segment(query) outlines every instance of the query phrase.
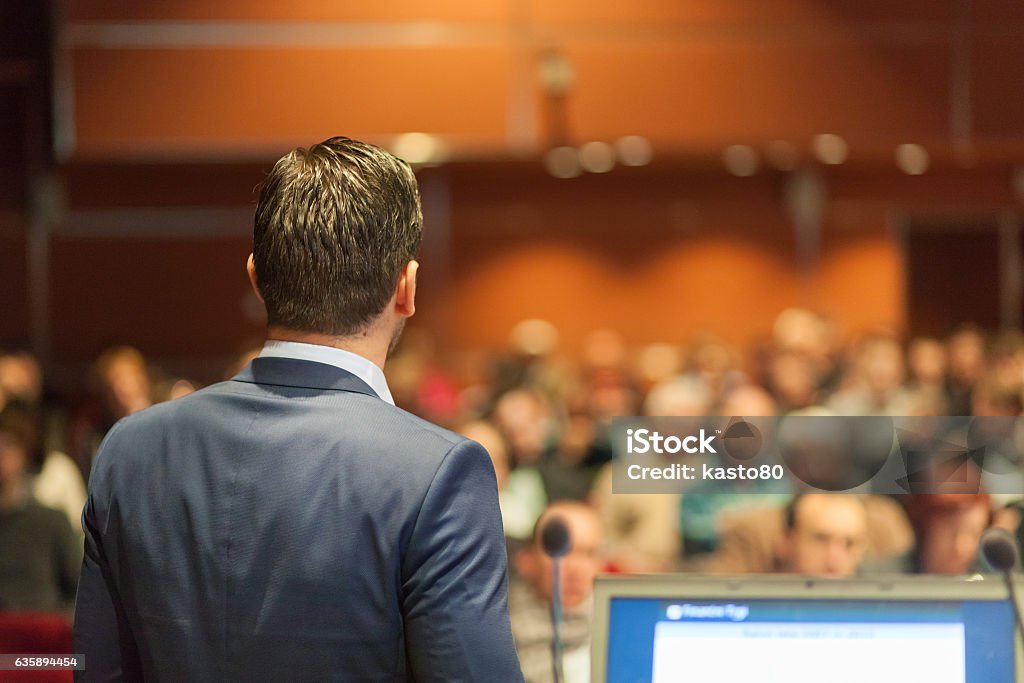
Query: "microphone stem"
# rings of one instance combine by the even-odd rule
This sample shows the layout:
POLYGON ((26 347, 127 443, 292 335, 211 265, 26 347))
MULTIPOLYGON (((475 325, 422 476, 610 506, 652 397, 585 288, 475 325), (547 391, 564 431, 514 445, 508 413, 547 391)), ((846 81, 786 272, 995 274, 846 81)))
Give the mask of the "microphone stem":
POLYGON ((562 619, 562 600, 560 584, 559 559, 553 557, 552 566, 553 575, 552 588, 551 616, 553 629, 552 642, 552 656, 553 678, 554 683, 561 683, 562 678, 561 674, 562 646, 560 635, 560 626, 562 619))

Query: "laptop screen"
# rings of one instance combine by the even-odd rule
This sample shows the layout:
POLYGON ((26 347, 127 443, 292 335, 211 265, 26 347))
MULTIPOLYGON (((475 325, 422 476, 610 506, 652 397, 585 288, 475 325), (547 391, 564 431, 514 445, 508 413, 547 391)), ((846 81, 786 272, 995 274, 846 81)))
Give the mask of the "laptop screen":
POLYGON ((595 679, 618 683, 684 681, 817 683, 823 681, 886 683, 925 681, 932 683, 1013 683, 1015 679, 1015 635, 1012 609, 999 585, 986 580, 987 590, 979 591, 965 581, 926 581, 928 591, 907 589, 908 577, 873 592, 869 582, 852 582, 842 589, 836 582, 792 579, 789 585, 780 581, 720 582, 715 579, 682 580, 673 588, 663 579, 653 580, 663 590, 660 595, 643 594, 644 590, 603 591, 605 604, 598 609, 599 619, 607 615, 607 629, 596 628, 595 657, 604 656, 604 662, 595 662, 595 679), (691 590, 699 581, 703 590, 691 590))

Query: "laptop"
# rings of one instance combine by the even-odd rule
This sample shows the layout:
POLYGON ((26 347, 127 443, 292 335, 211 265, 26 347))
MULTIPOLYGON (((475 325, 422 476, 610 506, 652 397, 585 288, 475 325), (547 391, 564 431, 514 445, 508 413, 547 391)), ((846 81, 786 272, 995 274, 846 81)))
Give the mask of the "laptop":
POLYGON ((1007 589, 999 576, 952 578, 928 576, 877 577, 842 580, 784 576, 717 577, 688 575, 602 576, 596 581, 591 653, 591 680, 595 683, 911 683, 1017 683, 1024 680, 1021 673, 1022 654, 1007 589))

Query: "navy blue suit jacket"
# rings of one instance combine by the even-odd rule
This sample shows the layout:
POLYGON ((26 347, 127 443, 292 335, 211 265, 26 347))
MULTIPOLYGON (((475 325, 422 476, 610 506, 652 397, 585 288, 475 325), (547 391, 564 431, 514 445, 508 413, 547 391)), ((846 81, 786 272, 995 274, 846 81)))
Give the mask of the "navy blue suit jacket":
POLYGON ((254 681, 522 681, 507 614, 507 564, 493 468, 483 447, 387 404, 356 376, 329 365, 294 359, 259 358, 232 380, 130 416, 111 429, 96 459, 83 518, 86 541, 75 619, 75 651, 85 655, 87 669, 79 680, 254 681))

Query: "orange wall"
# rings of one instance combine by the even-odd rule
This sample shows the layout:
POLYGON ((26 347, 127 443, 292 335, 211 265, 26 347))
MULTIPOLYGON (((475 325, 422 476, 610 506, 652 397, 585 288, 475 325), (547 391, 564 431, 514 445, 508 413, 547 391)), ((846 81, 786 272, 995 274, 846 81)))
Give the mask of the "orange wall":
MULTIPOLYGON (((512 325, 529 316, 548 319, 559 327, 566 350, 578 350, 589 331, 601 328, 619 329, 630 343, 683 342, 706 330, 741 346, 766 336, 777 313, 789 306, 808 306, 831 316, 848 335, 885 326, 903 332, 909 318, 906 303, 907 276, 898 225, 913 216, 986 214, 1014 209, 1009 169, 939 170, 916 179, 883 169, 842 168, 822 171, 829 198, 817 266, 809 269, 801 261, 783 203, 786 175, 765 172, 750 178, 735 178, 721 169, 655 161, 655 165, 562 181, 547 176, 538 162, 454 164, 419 172, 427 217, 418 312, 411 325, 430 328, 446 351, 504 348, 512 325), (437 208, 447 201, 447 234, 437 208)), ((230 212, 240 223, 203 232, 202 223, 189 224, 179 236, 145 236, 151 225, 123 225, 119 238, 64 234, 53 239, 51 337, 57 362, 82 366, 108 344, 133 343, 155 357, 216 366, 262 332, 253 314, 242 267, 250 246, 246 209, 269 163, 209 165, 72 165, 65 170, 72 213, 114 207, 206 206, 230 212)), ((26 289, 2 292, 0 302, 14 301, 11 320, 27 334, 26 289)), ((0 254, 21 269, 23 245, 0 254)))
MULTIPOLYGON (((705 330, 742 344, 765 336, 779 311, 794 304, 814 307, 832 315, 849 330, 904 325, 902 264, 899 243, 888 233, 887 213, 876 208, 878 187, 864 193, 854 181, 832 182, 842 199, 827 218, 819 268, 807 274, 798 259, 791 224, 781 205, 785 176, 774 173, 739 179, 719 170, 659 165, 559 181, 545 174, 537 163, 454 165, 420 172, 423 188, 446 186, 450 201, 450 235, 441 235, 430 190, 425 193, 427 220, 418 316, 412 324, 431 328, 447 349, 502 348, 514 323, 529 317, 547 318, 560 328, 567 349, 578 348, 589 331, 605 327, 620 329, 630 342, 684 341, 705 330)), ((138 235, 112 238, 57 236, 52 245, 52 339, 56 358, 82 363, 110 343, 134 343, 153 354, 175 358, 227 356, 261 330, 245 311, 247 286, 241 269, 251 244, 241 224, 236 235, 144 237, 147 225, 138 225, 138 235)), ((165 167, 71 166, 67 173, 73 211, 109 206, 155 206, 162 196, 167 206, 184 205, 191 195, 212 207, 223 194, 234 207, 259 183, 265 168, 256 164, 218 167, 165 167), (194 192, 176 192, 192 183, 194 192)))
POLYGON ((495 147, 504 140, 505 118, 504 97, 509 68, 509 50, 501 45, 490 47, 295 49, 234 49, 148 50, 82 49, 74 53, 76 154, 97 159, 110 154, 202 154, 287 148, 344 133, 352 137, 390 142, 390 136, 412 130, 422 130, 495 147))
POLYGON ((1024 136, 1024 100, 1015 96, 1024 46, 1024 5, 994 1, 974 2, 964 18, 953 0, 882 1, 786 0, 771 3, 644 0, 637 2, 472 2, 453 0, 426 5, 408 0, 368 3, 179 0, 149 3, 78 0, 70 3, 66 44, 78 156, 93 158, 122 154, 149 155, 251 153, 339 133, 385 142, 403 131, 423 131, 445 136, 452 147, 466 155, 519 153, 546 145, 545 97, 538 75, 539 55, 552 48, 565 55, 574 73, 565 108, 572 141, 641 134, 667 149, 705 150, 739 142, 757 144, 784 138, 806 150, 813 134, 839 133, 852 143, 851 156, 905 142, 945 145, 965 135, 993 143, 1024 136))
POLYGON ((515 181, 498 173, 455 178, 453 287, 446 319, 453 321, 455 343, 465 346, 502 347, 513 324, 525 318, 540 317, 556 323, 568 348, 578 348, 588 332, 605 326, 620 330, 630 342, 685 341, 703 330, 743 344, 765 336, 778 312, 790 306, 810 306, 832 315, 851 332, 880 326, 903 327, 903 260, 884 213, 864 212, 854 225, 826 225, 819 267, 809 272, 798 261, 791 224, 782 208, 783 176, 733 178, 722 172, 623 170, 606 176, 591 176, 560 183, 526 173, 515 181))
POLYGON ((639 244, 616 238, 587 246, 564 240, 540 241, 518 245, 498 246, 498 254, 457 278, 455 302, 459 341, 465 346, 501 347, 513 325, 521 319, 537 317, 551 321, 560 329, 567 347, 576 350, 587 333, 604 327, 618 330, 633 344, 657 341, 682 342, 703 331, 712 332, 734 341, 750 341, 769 330, 774 316, 785 306, 799 303, 800 298, 794 274, 779 249, 707 236, 664 245, 639 244), (616 265, 616 251, 630 249, 636 262, 626 268, 616 265))

